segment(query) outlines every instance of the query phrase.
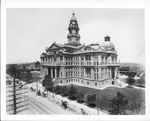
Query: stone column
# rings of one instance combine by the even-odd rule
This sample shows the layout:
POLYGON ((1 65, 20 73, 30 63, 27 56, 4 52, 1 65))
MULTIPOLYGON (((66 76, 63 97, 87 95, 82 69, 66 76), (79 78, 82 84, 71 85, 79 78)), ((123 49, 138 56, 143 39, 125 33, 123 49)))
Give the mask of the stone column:
POLYGON ((46 67, 44 67, 44 76, 46 76, 46 67))
POLYGON ((48 67, 46 67, 46 75, 48 75, 48 67))
POLYGON ((110 63, 112 63, 112 57, 110 55, 110 63))
POLYGON ((117 66, 115 69, 115 78, 116 78, 118 73, 117 72, 117 66))
POLYGON ((55 68, 55 78, 57 78, 57 68, 55 68))
POLYGON ((106 56, 104 54, 104 63, 106 63, 106 56))
POLYGON ((83 56, 84 59, 83 64, 84 66, 86 61, 85 56, 83 56))
POLYGON ((108 67, 107 68, 107 78, 109 78, 109 74, 108 76, 109 72, 108 67))
POLYGON ((95 56, 91 55, 91 65, 94 65, 94 57, 95 56))
POLYGON ((53 68, 51 68, 51 78, 53 78, 53 68))
POLYGON ((101 55, 98 55, 98 63, 100 66, 101 62, 101 55))
POLYGON ((112 78, 112 69, 110 67, 110 78, 112 78))
POLYGON ((91 79, 94 79, 94 68, 91 68, 91 79))
POLYGON ((105 72, 106 70, 104 66, 104 78, 105 80, 106 76, 105 72))
POLYGON ((84 70, 84 78, 86 78, 86 75, 85 68, 83 68, 84 70))

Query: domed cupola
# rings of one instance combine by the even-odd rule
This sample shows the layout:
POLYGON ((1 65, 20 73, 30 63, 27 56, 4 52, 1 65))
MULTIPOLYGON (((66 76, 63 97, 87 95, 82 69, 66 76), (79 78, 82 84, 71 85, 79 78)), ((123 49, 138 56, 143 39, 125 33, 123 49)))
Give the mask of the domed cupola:
POLYGON ((77 20, 74 13, 73 14, 73 15, 70 21, 77 21, 77 20))
POLYGON ((77 20, 74 13, 73 14, 73 15, 71 19, 70 18, 70 23, 68 28, 69 32, 68 36, 67 34, 68 42, 69 43, 76 43, 80 44, 80 40, 79 29, 77 20))
POLYGON ((115 48, 113 43, 111 42, 110 41, 110 37, 107 35, 105 38, 105 40, 100 46, 101 49, 105 51, 110 51, 108 50, 112 51, 115 51, 115 48))

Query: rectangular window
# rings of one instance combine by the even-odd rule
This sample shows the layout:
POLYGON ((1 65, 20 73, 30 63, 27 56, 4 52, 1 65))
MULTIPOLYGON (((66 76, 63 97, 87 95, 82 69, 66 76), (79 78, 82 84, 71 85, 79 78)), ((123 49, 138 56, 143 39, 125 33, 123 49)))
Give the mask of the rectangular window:
POLYGON ((87 60, 91 60, 91 55, 85 55, 85 59, 87 60))
POLYGON ((97 86, 97 83, 95 83, 95 86, 97 86))
POLYGON ((63 57, 61 55, 60 58, 61 62, 63 59, 63 57))
POLYGON ((81 56, 81 60, 84 60, 84 58, 85 57, 81 56))

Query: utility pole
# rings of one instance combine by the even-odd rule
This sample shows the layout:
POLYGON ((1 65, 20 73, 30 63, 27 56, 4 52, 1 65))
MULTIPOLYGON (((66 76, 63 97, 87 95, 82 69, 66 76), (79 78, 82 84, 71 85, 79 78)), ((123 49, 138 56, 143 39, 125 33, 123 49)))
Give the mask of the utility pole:
POLYGON ((16 115, 16 87, 15 80, 16 74, 14 75, 13 86, 13 96, 14 108, 14 115, 16 115))
POLYGON ((36 96, 38 92, 38 81, 36 81, 36 82, 37 91, 36 96))
MULTIPOLYGON (((11 76, 13 77, 12 80, 12 86, 11 84, 7 84, 6 87, 6 112, 9 114, 13 114, 15 115, 23 111, 28 110, 28 101, 26 93, 28 93, 27 88, 27 87, 21 85, 21 82, 20 84, 16 84, 16 80, 18 82, 16 79, 18 76, 17 70, 18 69, 14 68, 12 70, 11 76), (24 90, 26 91, 23 91, 24 90)), ((7 82, 7 79, 6 80, 7 82)))
POLYGON ((97 98, 97 115, 99 115, 99 110, 98 105, 99 107, 99 91, 98 89, 97 98))

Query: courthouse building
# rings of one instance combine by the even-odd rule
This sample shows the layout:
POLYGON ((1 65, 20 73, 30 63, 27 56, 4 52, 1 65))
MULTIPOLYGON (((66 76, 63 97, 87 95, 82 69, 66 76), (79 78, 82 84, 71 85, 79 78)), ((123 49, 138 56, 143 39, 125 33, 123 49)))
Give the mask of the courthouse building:
POLYGON ((81 44, 80 41, 79 29, 78 22, 76 18, 74 12, 73 14, 69 24, 68 30, 69 32, 67 36, 67 43, 65 44, 60 44, 55 42, 41 54, 40 59, 41 57, 41 74, 44 78, 45 75, 50 75, 52 79, 53 78, 56 78, 57 82, 64 85, 67 84, 78 84, 95 87, 100 88, 101 88, 108 85, 118 85, 117 81, 116 80, 118 73, 119 64, 117 60, 117 53, 115 49, 114 45, 111 41, 109 36, 106 36, 101 44, 94 44, 94 43, 89 45, 81 44))

